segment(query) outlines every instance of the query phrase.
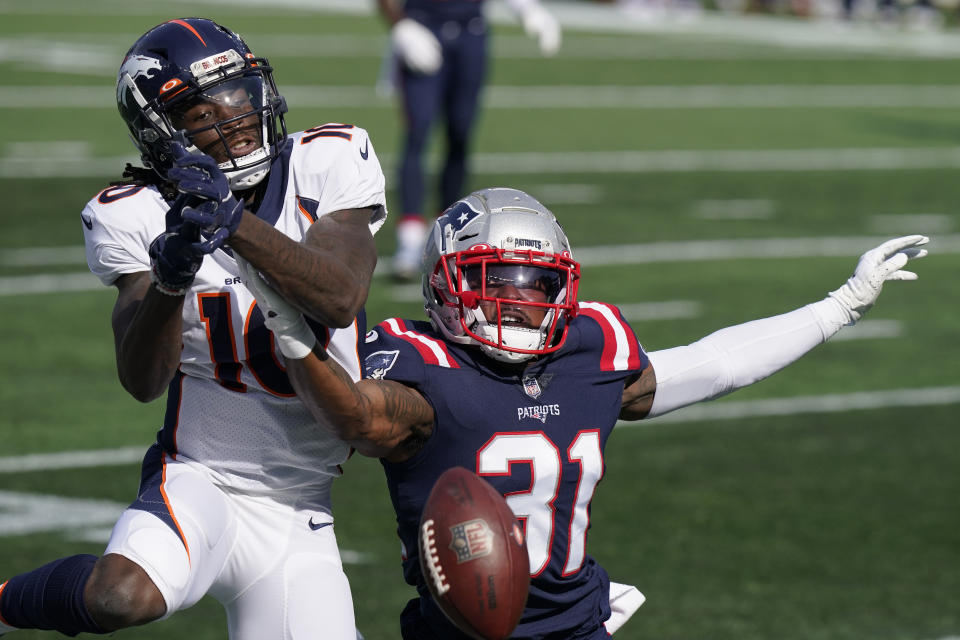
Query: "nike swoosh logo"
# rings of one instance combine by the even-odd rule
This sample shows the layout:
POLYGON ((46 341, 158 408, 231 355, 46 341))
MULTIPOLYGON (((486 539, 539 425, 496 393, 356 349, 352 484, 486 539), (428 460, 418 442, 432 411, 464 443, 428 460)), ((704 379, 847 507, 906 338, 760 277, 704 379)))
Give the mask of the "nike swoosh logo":
POLYGON ((308 522, 308 525, 310 529, 315 531, 328 526, 332 526, 332 522, 314 523, 312 516, 308 522))
POLYGON ((369 140, 368 138, 365 142, 365 146, 363 150, 360 151, 360 154, 363 159, 366 160, 368 159, 369 151, 369 140))
POLYGON ((83 223, 86 227, 88 230, 92 230, 93 226, 92 218, 88 219, 81 213, 80 216, 83 223))

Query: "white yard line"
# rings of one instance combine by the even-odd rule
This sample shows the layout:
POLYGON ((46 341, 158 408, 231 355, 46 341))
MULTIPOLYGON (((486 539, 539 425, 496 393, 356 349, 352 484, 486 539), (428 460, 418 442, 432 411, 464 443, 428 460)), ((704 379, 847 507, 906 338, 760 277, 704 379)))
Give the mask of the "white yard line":
POLYGON ((49 274, 42 274, 23 276, 14 276, 0 277, 0 296, 89 291, 106 289, 99 279, 88 272, 79 272, 77 273, 49 274))
POLYGON ((25 472, 97 467, 140 463, 146 453, 148 445, 101 450, 91 450, 71 451, 43 454, 36 454, 8 457, 0 457, 0 473, 21 473, 25 472))
MULTIPOLYGON (((483 104, 485 109, 690 109, 745 108, 773 109, 786 108, 910 108, 956 109, 960 104, 960 87, 952 85, 793 85, 721 85, 661 86, 488 86, 484 92, 483 104)), ((281 90, 290 105, 296 108, 363 107, 377 106, 394 109, 392 97, 379 95, 372 84, 368 86, 310 86, 284 85, 281 90)), ((41 109, 62 109, 64 105, 64 87, 7 86, 0 88, 0 108, 41 109)), ((69 88, 70 108, 116 110, 116 105, 110 87, 99 86, 73 86, 69 88)))
MULTIPOLYGON (((109 539, 114 524, 129 504, 113 501, 0 490, 0 538, 12 536, 26 536, 37 533, 61 533, 71 540, 105 544, 109 539)), ((107 458, 106 463, 96 466, 107 466, 111 464, 126 464, 124 457, 126 449, 94 452, 66 452, 62 455, 78 455, 82 458, 93 453, 107 458), (123 452, 118 456, 113 456, 114 451, 123 452), (115 462, 116 458, 123 462, 115 462)), ((341 560, 347 564, 371 564, 377 560, 374 554, 341 548, 341 560)), ((68 468, 59 465, 59 461, 55 461, 54 466, 42 468, 44 470, 68 468)), ((12 458, 0 458, 0 471, 4 462, 12 458)), ((142 458, 143 448, 138 448, 142 458)))
POLYGON ((903 324, 897 320, 887 319, 865 319, 860 321, 854 326, 846 328, 831 338, 831 342, 896 338, 902 336, 904 332, 903 324))
POLYGON ((85 251, 82 245, 77 246, 55 247, 39 247, 0 249, 0 267, 38 267, 56 265, 73 265, 85 263, 85 251))
MULTIPOLYGON (((836 237, 812 238, 780 238, 713 240, 585 247, 575 250, 575 258, 584 266, 608 266, 618 264, 634 264, 668 262, 683 262, 712 260, 829 257, 854 257, 873 246, 889 239, 885 236, 860 236, 836 237)), ((954 254, 960 252, 960 234, 933 237, 930 250, 939 254, 954 254)))
MULTIPOLYGON (((704 172, 819 172, 938 169, 960 169, 960 147, 916 147, 912 148, 827 148, 764 150, 760 149, 728 150, 633 150, 479 153, 472 155, 473 171, 479 175, 528 174, 580 175, 596 173, 615 174, 648 174, 704 172)), ((43 179, 81 177, 118 178, 126 163, 139 163, 139 159, 132 155, 96 158, 80 156, 9 157, 0 155, 0 178, 23 179, 43 179)), ((395 170, 396 158, 391 154, 382 154, 381 161, 386 173, 395 170)), ((436 164, 436 158, 427 158, 428 163, 436 164)))
POLYGON ((627 319, 634 322, 656 320, 662 320, 695 318, 702 315, 702 304, 696 301, 680 300, 633 303, 622 303, 617 305, 627 319))
POLYGON ((871 217, 869 223, 871 230, 878 233, 899 233, 907 229, 912 233, 922 233, 928 235, 938 235, 953 232, 957 226, 954 216, 944 214, 926 213, 917 212, 904 214, 878 214, 871 217))
POLYGON ((579 86, 490 87, 485 95, 484 108, 562 109, 571 108, 695 109, 734 108, 948 108, 960 102, 960 87, 949 86, 893 85, 749 85, 745 86, 698 85, 694 86, 579 86))
POLYGON ((693 215, 699 219, 712 220, 756 220, 773 218, 776 212, 777 204, 774 200, 768 199, 707 199, 698 201, 693 215))
MULTIPOLYGON (((473 157, 474 172, 484 174, 583 174, 719 172, 824 172, 878 170, 960 169, 960 147, 908 148, 834 148, 758 150, 648 150, 496 153, 478 153, 473 157)), ((0 174, 3 170, 3 163, 0 159, 0 174)))
POLYGON ((747 401, 721 401, 696 404, 647 421, 630 422, 620 421, 618 427, 643 426, 654 426, 667 423, 700 422, 738 419, 755 417, 790 416, 794 415, 832 413, 856 410, 874 410, 888 408, 934 406, 960 403, 960 386, 904 389, 792 397, 747 401))
POLYGON ((114 522, 127 505, 110 501, 79 498, 67 498, 56 496, 28 493, 0 491, 0 536, 26 535, 38 532, 55 532, 67 529, 83 529, 89 527, 100 527, 114 522))

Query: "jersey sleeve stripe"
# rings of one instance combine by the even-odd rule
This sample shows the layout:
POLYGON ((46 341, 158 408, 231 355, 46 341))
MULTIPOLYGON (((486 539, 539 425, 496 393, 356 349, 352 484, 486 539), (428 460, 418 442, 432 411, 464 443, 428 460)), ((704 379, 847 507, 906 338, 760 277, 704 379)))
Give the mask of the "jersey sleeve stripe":
POLYGON ((397 318, 391 318, 384 321, 381 325, 388 334, 408 342, 417 349, 425 363, 448 368, 459 368, 459 366, 441 341, 423 335, 407 329, 403 321, 397 318))
POLYGON ((637 369, 641 368, 640 349, 639 344, 630 327, 625 323, 616 309, 610 305, 593 302, 580 302, 580 313, 595 320, 600 326, 604 336, 604 345, 601 360, 601 369, 605 371, 615 371, 637 369))

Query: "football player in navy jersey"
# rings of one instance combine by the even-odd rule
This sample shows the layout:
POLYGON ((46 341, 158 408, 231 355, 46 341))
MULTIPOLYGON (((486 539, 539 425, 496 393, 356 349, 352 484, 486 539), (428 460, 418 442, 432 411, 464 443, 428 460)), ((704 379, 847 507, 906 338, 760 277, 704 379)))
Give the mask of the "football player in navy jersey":
POLYGON ((556 219, 541 203, 521 191, 500 188, 481 190, 455 203, 435 222, 424 256, 423 294, 429 322, 390 318, 367 335, 365 350, 366 379, 355 384, 327 355, 296 311, 267 286, 254 267, 240 264, 272 331, 283 335, 288 372, 299 395, 325 428, 331 428, 365 455, 379 457, 384 468, 404 550, 404 577, 419 592, 401 615, 403 639, 465 639, 432 600, 419 566, 417 537, 422 508, 436 479, 447 469, 460 465, 485 478, 497 489, 524 524, 532 578, 527 606, 512 638, 604 639, 617 630, 644 600, 637 588, 613 582, 586 550, 590 503, 604 470, 604 448, 617 421, 654 417, 693 403, 721 396, 771 375, 861 317, 873 304, 886 280, 912 280, 917 275, 902 269, 910 258, 924 257, 926 237, 915 235, 891 240, 864 254, 850 279, 822 300, 787 313, 723 329, 689 345, 646 353, 618 309, 612 305, 577 300, 579 266, 556 219))
MULTIPOLYGON (((396 227, 396 250, 392 264, 394 278, 409 281, 419 276, 420 260, 427 228, 426 217, 432 218, 463 194, 468 171, 467 156, 487 69, 488 29, 483 12, 484 0, 378 0, 379 11, 390 26, 391 55, 388 66, 389 83, 399 85, 405 126, 398 176, 401 211, 396 227), (428 210, 423 165, 423 157, 432 128, 442 120, 445 137, 445 155, 438 185, 439 206, 428 210)), ((520 19, 526 32, 536 38, 543 55, 554 55, 560 47, 561 32, 558 20, 537 0, 507 0, 507 4, 520 19)))
POLYGON ((89 268, 118 294, 112 315, 119 380, 135 399, 148 403, 167 392, 167 411, 156 441, 145 453, 138 496, 118 519, 102 557, 83 554, 62 558, 0 584, 0 634, 22 628, 55 630, 64 634, 103 633, 164 618, 210 594, 224 605, 231 640, 357 638, 351 596, 334 535, 329 488, 350 452, 344 441, 317 429, 311 413, 296 398, 254 298, 241 281, 236 259, 241 256, 255 266, 306 315, 332 356, 359 380, 358 344, 365 333, 363 309, 376 260, 373 234, 386 218, 383 172, 364 129, 334 122, 288 135, 284 122, 285 102, 276 87, 268 60, 255 56, 237 34, 211 20, 185 17, 160 24, 139 38, 124 57, 117 79, 117 107, 146 166, 127 168, 127 180, 94 195, 81 214, 89 268))

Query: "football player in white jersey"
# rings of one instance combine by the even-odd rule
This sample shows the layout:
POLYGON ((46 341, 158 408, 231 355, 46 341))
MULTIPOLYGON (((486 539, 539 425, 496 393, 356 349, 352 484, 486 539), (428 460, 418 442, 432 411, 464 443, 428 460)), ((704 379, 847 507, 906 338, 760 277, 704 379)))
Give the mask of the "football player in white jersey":
POLYGON ((288 381, 280 351, 237 267, 237 255, 253 265, 309 319, 319 341, 350 375, 359 379, 358 343, 365 333, 364 305, 376 261, 373 235, 386 218, 383 172, 365 129, 330 123, 288 136, 284 122, 285 102, 276 89, 268 60, 255 56, 237 34, 207 19, 183 18, 157 25, 134 43, 121 65, 117 86, 118 106, 146 168, 127 167, 126 180, 94 196, 81 213, 89 268, 106 284, 119 289, 112 317, 119 379, 134 398, 147 403, 167 392, 167 413, 156 443, 146 452, 138 497, 117 521, 104 555, 66 557, 0 584, 0 634, 21 628, 51 629, 67 635, 105 633, 167 617, 210 594, 226 608, 230 639, 241 640, 318 638, 355 640, 356 634, 351 597, 334 535, 329 488, 349 453, 348 445, 319 429, 288 381))

